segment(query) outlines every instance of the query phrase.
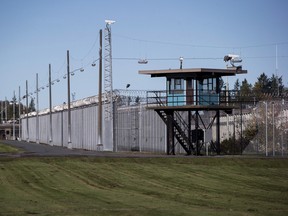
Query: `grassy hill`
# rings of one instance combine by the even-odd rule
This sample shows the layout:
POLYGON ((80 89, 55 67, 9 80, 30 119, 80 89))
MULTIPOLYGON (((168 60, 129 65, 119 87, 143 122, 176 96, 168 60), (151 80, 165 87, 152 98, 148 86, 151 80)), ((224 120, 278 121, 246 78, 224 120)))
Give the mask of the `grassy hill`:
POLYGON ((0 215, 134 215, 198 215, 262 215, 288 215, 288 159, 240 158, 194 158, 190 157, 184 158, 92 158, 85 157, 55 158, 2 158, 0 160, 0 215))

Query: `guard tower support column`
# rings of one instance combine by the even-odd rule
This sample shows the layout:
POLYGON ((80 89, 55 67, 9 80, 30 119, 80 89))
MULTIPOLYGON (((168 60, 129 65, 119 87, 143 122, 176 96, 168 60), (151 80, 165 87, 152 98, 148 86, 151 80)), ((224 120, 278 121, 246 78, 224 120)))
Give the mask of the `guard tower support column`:
POLYGON ((221 150, 220 147, 220 110, 217 110, 216 113, 216 151, 217 155, 220 155, 221 150))
POLYGON ((200 148, 199 144, 200 145, 198 137, 199 121, 199 113, 198 111, 199 110, 195 111, 195 132, 196 148, 196 155, 200 155, 200 148))
POLYGON ((173 110, 170 110, 166 112, 167 118, 167 155, 175 155, 175 151, 174 136, 174 128, 173 121, 174 115, 173 110))

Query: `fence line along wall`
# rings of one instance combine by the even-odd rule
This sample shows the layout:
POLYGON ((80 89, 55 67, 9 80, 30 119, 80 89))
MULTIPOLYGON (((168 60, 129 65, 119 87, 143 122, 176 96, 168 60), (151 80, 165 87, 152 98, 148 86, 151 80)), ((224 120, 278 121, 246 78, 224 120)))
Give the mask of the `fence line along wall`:
MULTIPOLYGON (((97 104, 92 106, 80 107, 76 109, 71 109, 71 134, 72 148, 91 150, 97 150, 97 136, 98 138, 97 130, 98 108, 97 104)), ((57 146, 68 147, 68 114, 67 110, 60 110, 62 111, 52 112, 52 140, 53 141, 49 142, 50 132, 50 127, 49 114, 39 115, 39 139, 40 143, 43 143, 57 146)), ((22 118, 22 140, 27 140, 28 138, 32 142, 37 142, 36 125, 36 116, 31 116, 33 117, 28 117, 28 121, 29 135, 27 129, 27 118, 22 118)), ((112 151, 112 141, 110 137, 103 137, 103 150, 112 151)), ((105 131, 103 126, 103 133, 112 133, 112 128, 108 128, 109 132, 105 131)), ((102 125, 106 125, 104 119, 102 116, 102 125)))
MULTIPOLYGON (((104 119, 104 115, 102 116, 103 134, 103 150, 108 151, 113 151, 114 146, 116 151, 145 151, 162 153, 166 153, 166 128, 164 123, 154 110, 148 110, 145 105, 138 104, 130 106, 120 107, 115 107, 114 120, 114 125, 104 119)), ((98 129, 98 106, 94 104, 95 105, 79 107, 71 110, 71 134, 72 148, 91 150, 100 150, 97 145, 98 129)), ((66 109, 52 113, 52 142, 49 142, 50 128, 49 114, 39 115, 39 142, 56 146, 68 147, 68 113, 66 109)), ((36 121, 36 116, 28 116, 29 134, 28 138, 27 124, 27 118, 25 117, 21 119, 22 133, 22 140, 26 140, 28 139, 32 142, 37 142, 36 121)))
MULTIPOLYGON (((71 110, 71 132, 72 148, 91 150, 120 151, 137 151, 161 153, 166 153, 166 125, 154 110, 149 109, 136 98, 138 102, 132 103, 126 103, 132 99, 128 97, 122 97, 120 101, 114 103, 114 115, 113 123, 106 121, 104 115, 102 117, 103 147, 99 148, 97 141, 98 135, 98 107, 97 102, 88 106, 80 106, 71 110)), ((236 109, 234 115, 229 115, 223 114, 220 119, 220 132, 221 142, 225 140, 230 139, 235 135, 235 139, 239 139, 241 135, 241 127, 243 133, 246 129, 253 128, 257 128, 257 133, 246 147, 243 152, 265 154, 265 138, 267 135, 268 141, 268 150, 271 155, 273 151, 277 154, 283 154, 287 155, 288 131, 288 105, 270 101, 267 110, 263 102, 259 103, 252 107, 243 109, 242 115, 236 109), (265 119, 266 115, 268 132, 266 135, 266 124, 265 119)), ((52 141, 49 143, 50 131, 49 113, 39 115, 39 142, 57 146, 68 147, 68 113, 66 108, 52 113, 52 141)), ((22 140, 27 140, 35 142, 37 138, 36 127, 36 116, 28 116, 29 133, 28 137, 27 123, 27 119, 25 115, 21 120, 22 132, 22 140)), ((214 123, 212 128, 206 131, 205 141, 209 143, 216 140, 216 127, 214 123)), ((207 126, 213 117, 213 113, 205 112, 199 112, 202 119, 207 126)), ((185 153, 175 138, 175 154, 185 153)), ((187 114, 180 112, 183 118, 188 118, 187 114)), ((195 127, 192 120, 191 130, 195 127)))

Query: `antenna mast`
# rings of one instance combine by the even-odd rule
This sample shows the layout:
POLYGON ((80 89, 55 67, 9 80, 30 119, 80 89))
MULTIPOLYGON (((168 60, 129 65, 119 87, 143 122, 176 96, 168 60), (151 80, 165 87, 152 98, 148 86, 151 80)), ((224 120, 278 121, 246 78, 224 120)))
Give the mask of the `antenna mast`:
POLYGON ((276 43, 276 64, 275 71, 276 75, 275 73, 276 77, 277 89, 277 96, 279 96, 280 92, 279 84, 278 71, 278 46, 276 43))
POLYGON ((115 21, 109 20, 105 20, 106 25, 105 30, 105 45, 104 64, 104 84, 105 98, 108 103, 105 107, 105 120, 112 120, 113 118, 113 90, 112 71, 112 58, 111 29, 111 24, 115 23, 115 21))

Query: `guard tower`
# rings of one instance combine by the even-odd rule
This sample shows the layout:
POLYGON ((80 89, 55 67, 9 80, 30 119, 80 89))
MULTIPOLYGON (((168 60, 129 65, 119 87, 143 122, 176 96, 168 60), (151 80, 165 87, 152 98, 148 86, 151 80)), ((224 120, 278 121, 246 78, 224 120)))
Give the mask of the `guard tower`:
POLYGON ((204 133, 203 129, 210 129, 216 119, 216 141, 215 146, 217 154, 220 154, 220 111, 230 114, 235 107, 231 102, 233 98, 225 91, 221 91, 220 81, 223 76, 234 76, 238 74, 246 74, 248 70, 244 70, 240 67, 231 67, 226 69, 197 68, 187 69, 150 70, 143 70, 139 71, 139 74, 150 75, 153 77, 166 77, 166 90, 160 91, 151 91, 147 92, 147 109, 154 109, 165 123, 167 128, 167 155, 175 154, 175 141, 176 139, 188 155, 192 154, 199 155, 203 141, 204 133), (208 125, 204 123, 199 113, 201 111, 212 112, 214 116, 208 125), (188 112, 188 118, 183 118, 183 112, 188 112), (194 128, 192 128, 192 120, 194 120, 194 128), (201 128, 199 123, 201 121, 201 128))

